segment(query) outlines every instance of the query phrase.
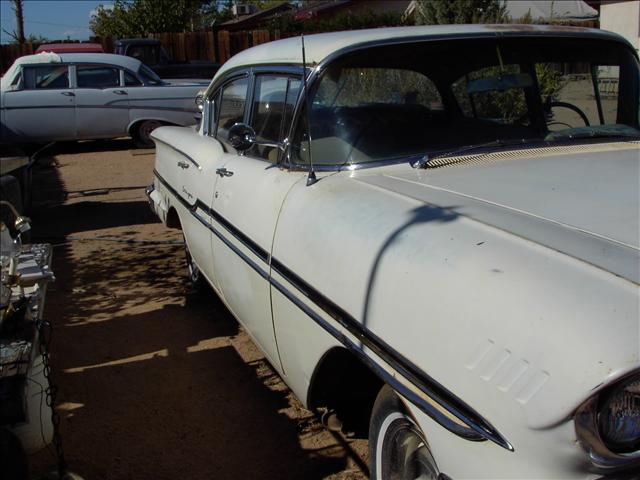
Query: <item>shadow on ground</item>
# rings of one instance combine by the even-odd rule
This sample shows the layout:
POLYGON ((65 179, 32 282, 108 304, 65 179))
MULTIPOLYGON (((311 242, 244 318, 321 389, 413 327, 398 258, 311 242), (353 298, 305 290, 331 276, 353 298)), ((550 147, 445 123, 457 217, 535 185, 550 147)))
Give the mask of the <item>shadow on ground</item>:
MULTIPOLYGON (((184 257, 181 245, 151 245, 68 241, 77 232, 110 228, 160 238, 167 234, 161 225, 155 225, 144 198, 127 201, 94 201, 66 204, 60 168, 52 161, 36 168, 33 216, 35 238, 55 243, 53 269, 58 279, 48 292, 45 314, 54 324, 52 359, 54 381, 59 385, 58 405, 64 449, 69 467, 87 479, 248 479, 320 479, 343 471, 348 461, 343 449, 318 443, 316 448, 301 448, 300 437, 321 430, 318 419, 302 409, 216 296, 194 293, 182 277, 184 257)), ((50 452, 45 450, 30 457, 32 478, 37 478, 51 469, 55 462, 50 452)))

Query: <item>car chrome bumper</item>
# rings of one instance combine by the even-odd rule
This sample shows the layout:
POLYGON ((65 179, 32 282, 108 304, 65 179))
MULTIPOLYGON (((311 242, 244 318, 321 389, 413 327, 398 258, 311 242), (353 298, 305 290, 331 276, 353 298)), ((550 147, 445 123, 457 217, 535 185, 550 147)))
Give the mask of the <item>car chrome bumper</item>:
POLYGON ((155 190, 155 188, 154 184, 149 184, 145 189, 145 193, 147 197, 149 204, 149 206, 152 212, 157 215, 157 213, 155 209, 155 203, 151 196, 152 194, 155 190))

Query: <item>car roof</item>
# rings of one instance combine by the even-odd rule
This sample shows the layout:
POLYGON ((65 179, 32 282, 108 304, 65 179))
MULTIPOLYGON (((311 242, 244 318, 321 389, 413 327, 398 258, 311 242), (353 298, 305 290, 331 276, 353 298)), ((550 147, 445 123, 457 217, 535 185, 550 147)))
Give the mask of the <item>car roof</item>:
MULTIPOLYGON (((501 35, 518 36, 540 36, 548 35, 601 38, 627 43, 620 35, 597 29, 564 26, 501 24, 492 25, 486 24, 474 24, 472 25, 439 25, 367 29, 317 34, 304 36, 306 63, 312 65, 319 63, 338 51, 372 43, 401 41, 405 39, 409 41, 482 37, 489 37, 501 35)), ((225 63, 219 71, 217 77, 232 69, 245 66, 265 64, 302 64, 301 37, 293 37, 262 44, 240 52, 225 63)))
POLYGON ((59 53, 59 54, 47 52, 33 55, 28 55, 18 58, 13 65, 19 65, 41 63, 88 63, 109 64, 128 69, 133 71, 137 71, 141 63, 139 60, 131 57, 120 55, 104 53, 59 53))

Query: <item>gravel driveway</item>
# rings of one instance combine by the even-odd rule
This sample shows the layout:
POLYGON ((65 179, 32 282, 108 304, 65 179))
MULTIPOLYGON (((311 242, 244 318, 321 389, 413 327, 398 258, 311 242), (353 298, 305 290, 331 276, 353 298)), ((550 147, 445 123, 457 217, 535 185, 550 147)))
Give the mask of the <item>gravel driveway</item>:
MULTIPOLYGON (((35 191, 33 218, 34 240, 54 243, 54 269, 57 279, 47 295, 45 314, 55 325, 51 349, 55 380, 60 389, 57 401, 65 456, 72 470, 89 479, 366 479, 366 441, 348 439, 323 429, 317 417, 302 407, 215 295, 197 295, 186 283, 180 232, 166 229, 149 211, 143 188, 151 181, 154 151, 130 150, 130 140, 59 144, 39 164, 34 177, 35 191)), ((53 468, 56 459, 46 450, 30 456, 31 477, 37 478, 53 468)))

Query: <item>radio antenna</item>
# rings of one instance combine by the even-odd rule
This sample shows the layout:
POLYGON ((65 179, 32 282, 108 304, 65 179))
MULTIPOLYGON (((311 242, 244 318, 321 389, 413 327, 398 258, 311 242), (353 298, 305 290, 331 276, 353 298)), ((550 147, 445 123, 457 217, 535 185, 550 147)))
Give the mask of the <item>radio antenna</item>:
POLYGON ((311 130, 309 97, 307 89, 307 79, 306 56, 305 49, 304 34, 301 35, 302 49, 303 77, 303 86, 305 105, 305 111, 308 130, 307 134, 308 140, 308 151, 310 167, 306 183, 307 186, 311 186, 317 182, 313 164, 312 149, 311 145, 312 143, 311 130))

